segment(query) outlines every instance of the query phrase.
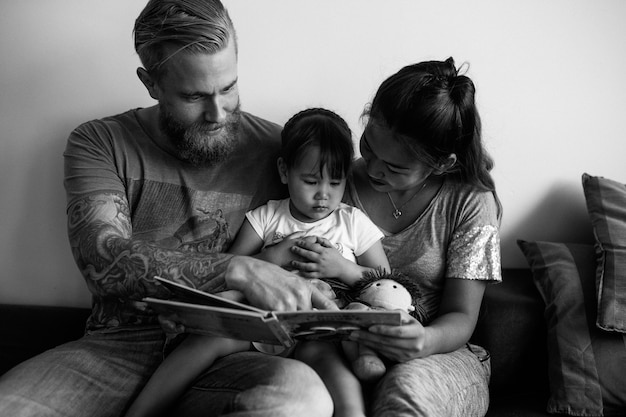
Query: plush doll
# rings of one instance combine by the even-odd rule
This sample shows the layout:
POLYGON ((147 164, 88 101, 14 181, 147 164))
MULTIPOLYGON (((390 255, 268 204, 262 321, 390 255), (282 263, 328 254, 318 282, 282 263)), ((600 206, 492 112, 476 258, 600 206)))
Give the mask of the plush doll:
MULTIPOLYGON (((394 310, 401 310, 413 315, 419 320, 423 317, 418 302, 420 297, 419 286, 405 276, 397 273, 387 273, 380 270, 367 275, 355 285, 347 298, 351 301, 344 309, 366 310, 371 309, 394 310)), ((353 371, 360 380, 367 382, 373 382, 383 376, 386 371, 386 365, 376 352, 362 345, 352 342, 343 342, 343 349, 352 366, 353 371)))

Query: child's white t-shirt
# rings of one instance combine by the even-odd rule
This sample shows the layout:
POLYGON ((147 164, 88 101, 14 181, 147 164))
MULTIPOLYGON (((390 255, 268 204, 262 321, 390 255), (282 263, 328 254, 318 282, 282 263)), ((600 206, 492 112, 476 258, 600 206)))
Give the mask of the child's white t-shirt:
POLYGON ((282 200, 271 200, 266 204, 246 213, 246 217, 255 231, 264 240, 264 247, 277 243, 286 237, 296 232, 306 231, 306 236, 317 236, 327 238, 346 259, 356 263, 356 258, 368 250, 373 244, 382 239, 384 235, 376 225, 358 208, 342 203, 328 216, 314 222, 303 222, 298 220, 291 215, 289 207, 290 198, 282 200))

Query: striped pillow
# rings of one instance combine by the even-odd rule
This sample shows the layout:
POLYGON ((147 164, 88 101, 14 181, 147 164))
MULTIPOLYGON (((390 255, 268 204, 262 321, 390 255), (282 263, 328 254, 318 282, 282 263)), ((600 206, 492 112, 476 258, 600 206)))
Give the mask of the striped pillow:
POLYGON ((595 177, 583 173, 582 182, 588 211, 596 240, 596 247, 599 257, 596 273, 596 283, 598 306, 597 326, 605 330, 622 332, 626 332, 626 185, 601 177, 595 177))
POLYGON ((534 281, 546 305, 544 314, 547 326, 550 396, 547 407, 548 413, 559 413, 580 416, 595 416, 626 415, 626 334, 604 331, 595 326, 596 316, 595 276, 596 264, 594 245, 517 241, 530 266, 534 281))

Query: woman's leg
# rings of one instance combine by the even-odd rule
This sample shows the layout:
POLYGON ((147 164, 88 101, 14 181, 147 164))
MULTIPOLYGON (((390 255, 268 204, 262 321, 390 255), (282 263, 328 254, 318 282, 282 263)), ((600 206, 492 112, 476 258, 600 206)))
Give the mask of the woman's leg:
POLYGON ((167 415, 169 410, 198 376, 218 358, 232 353, 244 351, 249 349, 250 343, 238 340, 189 334, 179 346, 175 348, 173 352, 169 354, 153 375, 135 400, 126 414, 126 417, 135 417, 167 415))
POLYGON ((95 332, 76 341, 65 344, 45 352, 17 366, 0 377, 0 415, 16 417, 37 416, 92 417, 122 415, 127 406, 162 360, 162 351, 165 340, 162 330, 157 328, 138 330, 120 330, 113 332, 95 332))
POLYGON ((484 349, 472 345, 471 349, 464 347, 454 352, 434 355, 421 359, 417 359, 391 367, 375 389, 371 416, 380 417, 426 416, 433 417, 475 417, 484 416, 487 411, 489 403, 488 385, 490 376, 490 364, 488 355, 484 349))
POLYGON ((263 354, 256 352, 243 352, 229 355, 216 361, 214 365, 204 372, 188 391, 183 396, 179 404, 171 414, 182 417, 209 416, 207 415, 260 417, 331 417, 333 412, 332 401, 328 392, 318 375, 307 365, 297 360, 263 354))

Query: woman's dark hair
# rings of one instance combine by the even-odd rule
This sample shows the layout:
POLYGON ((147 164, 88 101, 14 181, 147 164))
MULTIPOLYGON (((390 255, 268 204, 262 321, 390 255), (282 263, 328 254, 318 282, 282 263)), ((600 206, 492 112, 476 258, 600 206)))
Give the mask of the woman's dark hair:
POLYGON ((493 161, 484 148, 482 143, 480 118, 475 103, 475 86, 471 79, 464 75, 460 75, 452 57, 444 61, 428 61, 406 66, 383 82, 379 88, 369 108, 364 115, 384 124, 413 151, 420 160, 436 169, 452 152, 457 156, 457 162, 446 174, 458 176, 461 181, 472 184, 483 190, 495 192, 495 184, 490 172, 493 167, 493 161))
POLYGON ((351 131, 346 122, 338 115, 332 111, 320 108, 310 108, 296 114, 288 120, 282 131, 282 148, 281 155, 287 167, 290 168, 298 164, 308 149, 312 146, 318 146, 320 155, 319 168, 320 175, 323 175, 323 169, 327 168, 331 178, 344 178, 349 174, 354 156, 354 151, 351 131))

